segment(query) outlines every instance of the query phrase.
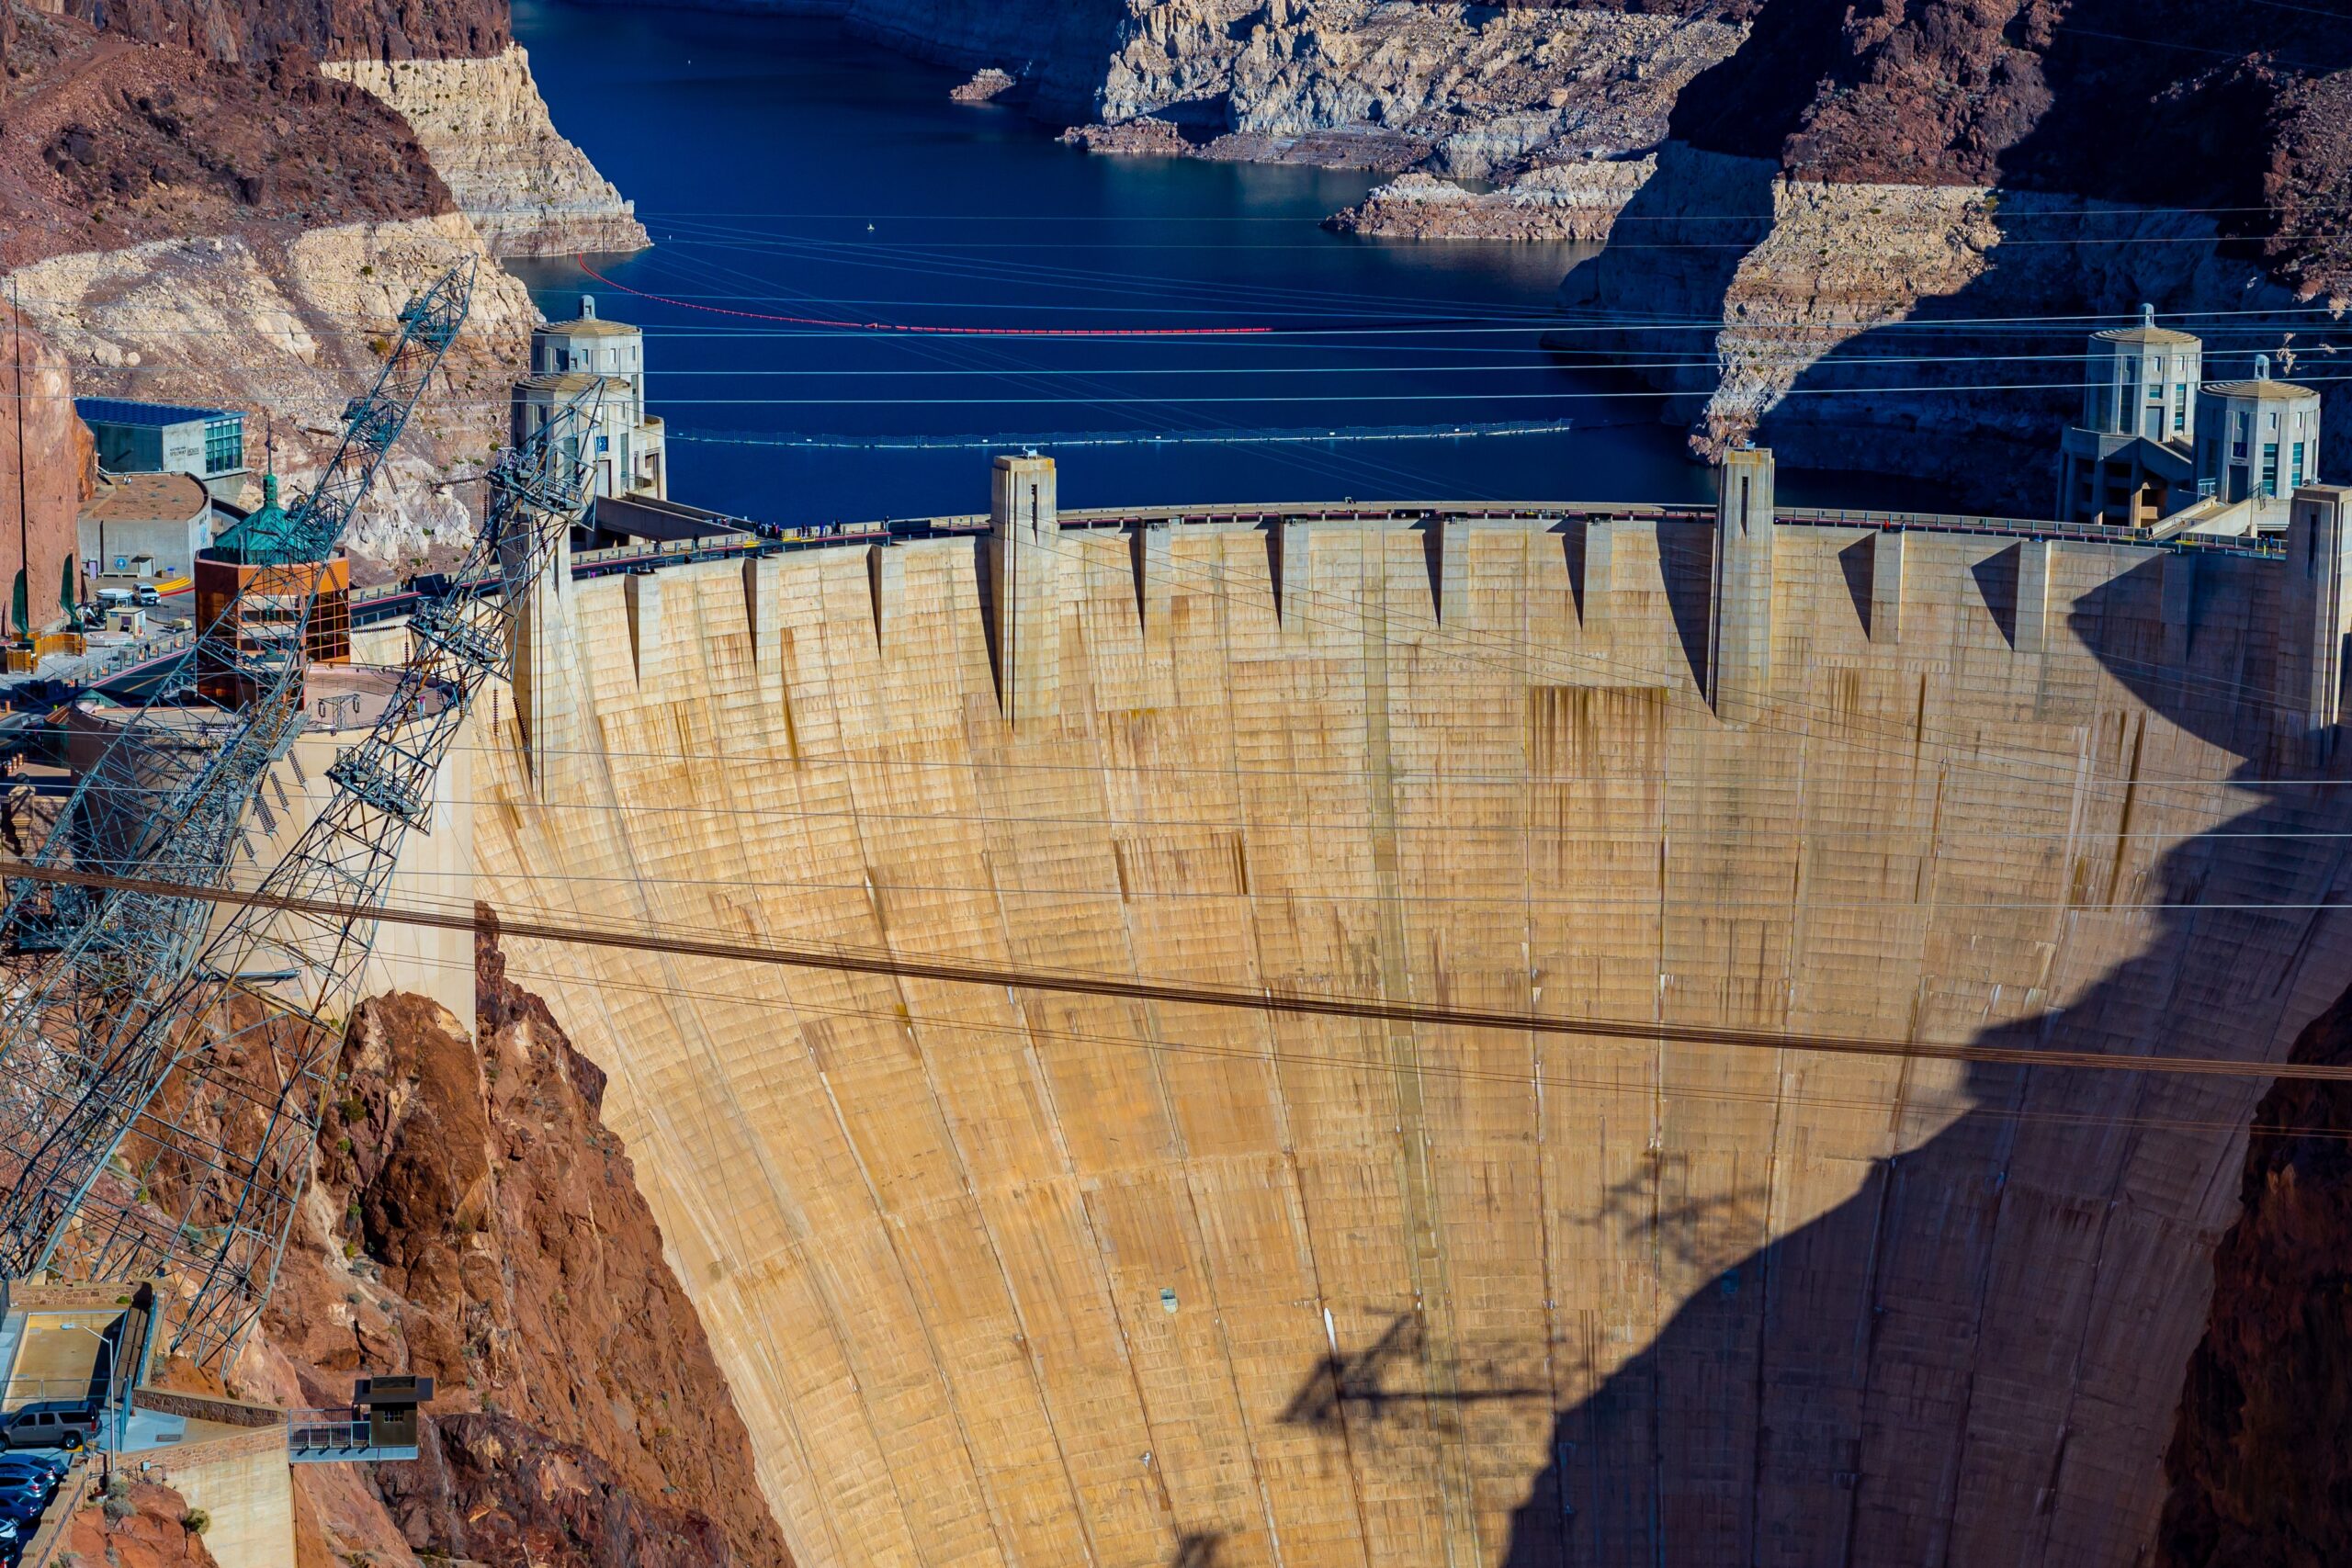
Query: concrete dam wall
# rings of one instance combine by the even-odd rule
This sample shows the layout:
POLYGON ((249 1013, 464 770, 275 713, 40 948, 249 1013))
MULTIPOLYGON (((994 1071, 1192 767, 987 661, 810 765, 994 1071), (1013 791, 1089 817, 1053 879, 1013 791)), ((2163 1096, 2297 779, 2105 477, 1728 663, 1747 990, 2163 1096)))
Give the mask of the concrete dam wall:
POLYGON ((2347 809, 2306 733, 2334 722, 2344 628, 2344 493, 2308 492, 2286 558, 1773 516, 1769 460, 1740 458, 1720 520, 1587 509, 1444 520, 1062 525, 1046 469, 1000 469, 996 542, 944 537, 554 584, 534 610, 514 696, 486 716, 471 773, 480 894, 502 910, 1092 975, 1391 998, 1657 1025, 1641 1040, 1364 1021, 510 942, 513 968, 613 1077, 606 1102, 754 1438, 763 1484, 803 1564, 1250 1564, 2133 1562, 2161 1505, 2161 1458, 2261 1081, 1688 1043, 1693 1025, 2037 1050, 2274 1059, 2352 975, 2342 892, 2347 809))

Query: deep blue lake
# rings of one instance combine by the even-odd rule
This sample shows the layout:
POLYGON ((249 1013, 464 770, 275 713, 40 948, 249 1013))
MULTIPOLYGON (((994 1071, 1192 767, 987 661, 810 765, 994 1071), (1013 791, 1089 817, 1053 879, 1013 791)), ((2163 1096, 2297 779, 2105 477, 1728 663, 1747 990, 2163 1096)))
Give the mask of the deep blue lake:
MULTIPOLYGON (((1539 344, 1558 281, 1579 253, 1570 245, 1365 241, 1317 227, 1378 182, 1362 173, 1094 155, 1066 147, 1018 109, 950 102, 959 76, 845 38, 831 21, 516 1, 514 22, 558 124, 636 204, 657 243, 633 257, 568 259, 512 263, 549 316, 572 315, 582 289, 597 294, 600 313, 646 327, 651 404, 669 421, 674 497, 776 523, 986 510, 989 446, 1031 442, 1057 458, 1065 506, 1367 498, 1702 499, 1710 481, 1629 378, 1558 365, 1539 344), (1538 434, 1303 442, 1307 432, 1566 422, 1571 429, 1538 434), (865 331, 775 318, 1016 332, 982 334, 865 331), (1159 335, 1034 336, 1036 330, 1159 335)), ((1885 480, 1789 474, 1781 491, 1791 502, 1860 501, 1885 491, 1885 480)))

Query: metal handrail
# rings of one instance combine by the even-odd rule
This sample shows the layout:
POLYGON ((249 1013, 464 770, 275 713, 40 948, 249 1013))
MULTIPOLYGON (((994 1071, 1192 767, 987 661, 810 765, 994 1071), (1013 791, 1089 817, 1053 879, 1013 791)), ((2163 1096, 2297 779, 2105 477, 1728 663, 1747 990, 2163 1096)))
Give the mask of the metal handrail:
POLYGON ((353 1406, 295 1410, 287 1411, 289 1451, 333 1450, 370 1447, 370 1421, 353 1406))
POLYGON ((95 1371, 80 1377, 63 1376, 30 1378, 18 1374, 0 1380, 0 1391, 12 1395, 26 1394, 32 1403, 63 1403, 70 1399, 78 1399, 96 1404, 111 1383, 111 1375, 95 1371))

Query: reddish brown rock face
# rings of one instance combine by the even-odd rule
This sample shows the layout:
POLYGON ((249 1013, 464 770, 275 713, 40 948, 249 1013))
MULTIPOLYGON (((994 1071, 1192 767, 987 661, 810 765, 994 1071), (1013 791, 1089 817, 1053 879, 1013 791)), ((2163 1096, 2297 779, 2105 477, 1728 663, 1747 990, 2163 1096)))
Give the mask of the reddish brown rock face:
MULTIPOLYGON (((2190 1361, 2166 1468, 2171 1486, 2155 1560, 2165 1568, 2316 1568, 2352 1562, 2352 1084, 2281 1082, 2257 1108, 2242 1187, 2243 1212, 2215 1255, 2213 1298, 2207 1336, 2190 1361)), ((2352 994, 2306 1029, 2291 1054, 2296 1063, 2352 1063, 2352 994)))
POLYGON ((2352 289, 2352 227, 2343 220, 2352 204, 2352 69, 2322 79, 2296 82, 2280 94, 2271 114, 2271 158, 2262 188, 2265 204, 2277 208, 2275 231, 2267 249, 2284 281, 2303 291, 2341 293, 2352 289))
POLYGON ((219 233, 263 223, 322 224, 451 211, 450 197, 403 121, 364 90, 321 75, 307 58, 279 59, 257 67, 221 63, 176 46, 133 43, 66 17, 20 15, 0 100, 7 133, 0 141, 0 265, 14 266, 65 252, 111 249, 146 241, 219 233))
POLYGON ((300 5, 272 4, 270 0, 214 0, 199 6, 186 0, 71 0, 62 9, 128 39, 172 44, 223 61, 258 62, 289 51, 313 59, 480 57, 496 53, 512 40, 506 0, 334 0, 300 5))
POLYGON ((1825 181, 2001 185, 2173 208, 2223 209, 2225 229, 2260 238, 2281 279, 2307 289, 2352 288, 2352 253, 2324 204, 2340 205, 2352 164, 2344 112, 2352 70, 2352 28, 2326 9, 2197 0, 1915 0, 1911 3, 1849 6, 1841 0, 1765 0, 1747 7, 1755 28, 1747 45, 1686 92, 1673 117, 1673 134, 1706 150, 1778 160, 1793 175, 1825 181))
POLYGON ((62 615, 62 574, 76 553, 76 515, 79 504, 92 493, 96 473, 90 432, 74 413, 70 379, 61 356, 0 302, 0 607, 6 604, 15 575, 25 563, 24 548, 29 542, 28 604, 31 624, 36 629, 62 615))
POLYGON ((297 1238, 266 1320, 268 1343, 289 1360, 302 1397, 322 1404, 347 1398, 354 1371, 417 1371, 440 1381, 422 1460, 373 1468, 369 1477, 391 1524, 411 1547, 495 1562, 774 1565, 790 1562, 752 1471, 749 1440, 692 1308, 662 1258, 662 1241, 624 1152, 598 1118, 605 1076, 573 1050, 541 1002, 508 980, 492 934, 479 943, 477 1039, 469 1040, 443 1009, 401 994, 367 1002, 349 1028, 320 1146, 320 1213, 335 1216, 334 1232, 297 1238))
POLYGON ((604 1568, 610 1563, 633 1563, 641 1568, 694 1568, 785 1562, 783 1557, 745 1558, 710 1514, 667 1504, 631 1488, 597 1455, 581 1445, 556 1441, 531 1426, 504 1416, 478 1414, 440 1417, 433 1423, 425 1456, 418 1464, 382 1468, 376 1481, 388 1506, 413 1543, 422 1537, 486 1562, 529 1562, 544 1568, 604 1568))
POLYGON ((114 1496, 103 1495, 94 1484, 88 1501, 74 1514, 61 1541, 57 1560, 108 1568, 217 1568, 216 1560, 205 1545, 200 1532, 189 1527, 189 1507, 180 1493, 160 1485, 136 1483, 114 1496))

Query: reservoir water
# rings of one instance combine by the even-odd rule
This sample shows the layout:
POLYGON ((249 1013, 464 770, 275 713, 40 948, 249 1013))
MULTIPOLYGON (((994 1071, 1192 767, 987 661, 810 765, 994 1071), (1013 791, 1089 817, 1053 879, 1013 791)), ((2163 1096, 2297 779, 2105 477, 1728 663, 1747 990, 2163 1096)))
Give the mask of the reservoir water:
MULTIPOLYGON (((1562 244, 1380 242, 1335 235, 1318 224, 1378 182, 1358 172, 1087 154, 1015 108, 952 103, 958 75, 846 38, 832 21, 515 0, 514 25, 558 124, 636 204, 656 243, 640 254, 514 263, 548 315, 573 314, 581 293, 648 332, 649 399, 669 423, 673 497, 780 524, 985 510, 987 451, 1028 442, 1057 457, 1065 506, 1363 498, 1702 499, 1710 476, 1685 459, 1679 433, 1657 422, 1657 399, 1615 373, 1562 367, 1539 343, 1559 280, 1579 252, 1562 244), (1544 433, 1388 438, 1402 428, 1543 425, 1544 433), (859 330, 840 321, 953 331, 859 330)), ((1790 474, 1781 488, 1792 502, 1864 501, 1886 493, 1885 481, 1790 474)))

